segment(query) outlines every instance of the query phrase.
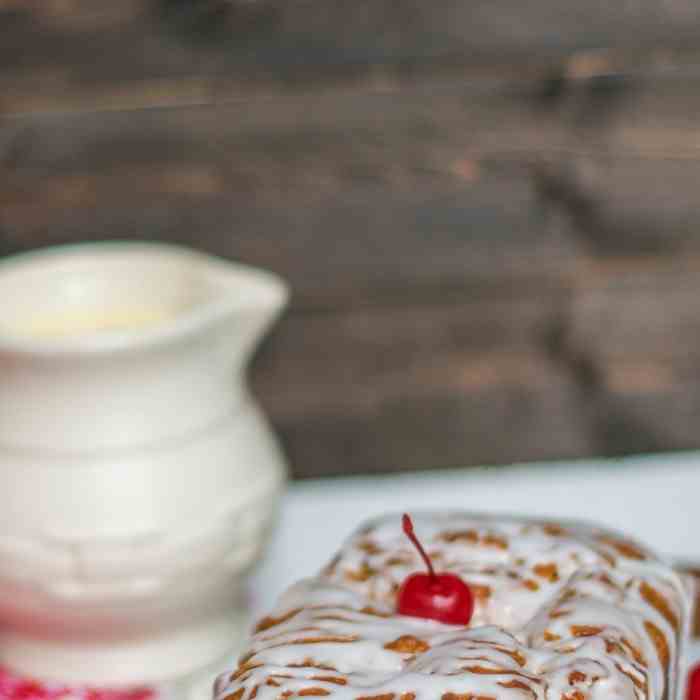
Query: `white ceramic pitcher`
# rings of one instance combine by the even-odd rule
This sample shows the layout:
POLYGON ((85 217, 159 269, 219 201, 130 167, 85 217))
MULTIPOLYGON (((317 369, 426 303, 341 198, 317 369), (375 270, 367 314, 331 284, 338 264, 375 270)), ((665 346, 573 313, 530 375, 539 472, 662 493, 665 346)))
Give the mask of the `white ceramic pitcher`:
POLYGON ((60 680, 99 683, 153 682, 175 678, 202 668, 232 647, 241 633, 242 575, 261 553, 285 476, 284 462, 274 438, 245 386, 246 360, 287 299, 286 286, 274 275, 172 245, 117 242, 57 247, 0 261, 0 660, 24 672, 60 680))

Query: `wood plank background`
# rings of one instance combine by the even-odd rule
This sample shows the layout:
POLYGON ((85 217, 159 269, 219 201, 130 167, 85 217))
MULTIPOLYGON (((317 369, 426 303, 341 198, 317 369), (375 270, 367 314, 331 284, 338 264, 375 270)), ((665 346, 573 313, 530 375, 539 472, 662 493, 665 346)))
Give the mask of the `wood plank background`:
POLYGON ((700 89, 700 6, 687 0, 642 0, 627 3, 491 0, 372 0, 120 0, 0 0, 0 253, 5 254, 52 243, 113 238, 173 240, 274 270, 291 281, 293 306, 253 363, 253 385, 282 438, 297 477, 700 447, 700 343, 700 204, 700 89))

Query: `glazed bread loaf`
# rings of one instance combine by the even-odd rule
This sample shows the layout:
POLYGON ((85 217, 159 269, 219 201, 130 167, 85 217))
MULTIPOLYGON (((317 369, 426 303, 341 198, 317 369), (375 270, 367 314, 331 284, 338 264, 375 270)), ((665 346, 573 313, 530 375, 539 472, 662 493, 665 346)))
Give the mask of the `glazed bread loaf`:
POLYGON ((249 647, 235 671, 219 677, 215 687, 216 700, 280 700, 308 696, 329 696, 344 700, 681 700, 684 647, 688 638, 692 598, 686 581, 641 545, 610 532, 585 525, 483 517, 458 513, 425 514, 414 518, 415 526, 437 570, 458 574, 470 587, 476 600, 473 618, 467 628, 395 614, 398 589, 408 575, 424 569, 419 556, 402 532, 400 517, 387 517, 362 527, 317 577, 299 582, 283 595, 276 610, 258 623, 249 647))

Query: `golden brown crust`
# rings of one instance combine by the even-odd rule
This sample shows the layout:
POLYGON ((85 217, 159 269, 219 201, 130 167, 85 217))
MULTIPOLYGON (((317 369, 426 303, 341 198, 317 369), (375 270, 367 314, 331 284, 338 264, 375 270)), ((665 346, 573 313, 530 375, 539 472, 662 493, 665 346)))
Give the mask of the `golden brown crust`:
POLYGON ((430 646, 427 642, 411 635, 403 635, 398 638, 384 645, 385 649, 402 653, 409 653, 411 654, 422 653, 428 650, 430 646))
POLYGON ((572 625, 570 628, 571 632, 574 637, 581 637, 598 636, 603 632, 603 628, 598 626, 580 625, 572 625))
POLYGON ((553 563, 544 563, 542 564, 538 564, 533 567, 533 572, 538 576, 552 583, 556 583, 559 579, 558 567, 553 563))
POLYGON ((657 590, 645 581, 640 584, 640 593, 644 599, 662 615, 669 623, 673 629, 677 631, 679 627, 679 623, 678 618, 672 609, 667 599, 657 590))
POLYGON ((301 611, 301 608, 297 607, 278 617, 267 616, 262 618, 255 627, 254 632, 257 633, 265 631, 283 623, 291 619, 301 611))
POLYGON ((617 551, 617 553, 626 558, 641 561, 645 560, 647 557, 640 547, 628 540, 620 539, 607 536, 600 536, 599 541, 611 547, 617 551))
POLYGON ((648 620, 644 622, 644 626, 650 638, 656 649, 660 661, 665 669, 668 669, 670 658, 670 653, 668 643, 664 634, 655 624, 648 620))

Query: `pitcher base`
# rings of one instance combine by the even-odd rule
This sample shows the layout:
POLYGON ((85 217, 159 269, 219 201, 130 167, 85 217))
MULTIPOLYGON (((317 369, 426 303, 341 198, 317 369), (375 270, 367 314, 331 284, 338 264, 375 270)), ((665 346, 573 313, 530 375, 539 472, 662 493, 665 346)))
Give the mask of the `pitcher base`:
POLYGON ((83 684, 95 686, 112 686, 145 685, 176 682, 184 676, 199 674, 226 656, 232 659, 247 631, 248 617, 243 612, 225 619, 220 619, 158 637, 106 645, 78 644, 31 639, 0 634, 0 662, 20 673, 35 678, 70 684, 83 684))

